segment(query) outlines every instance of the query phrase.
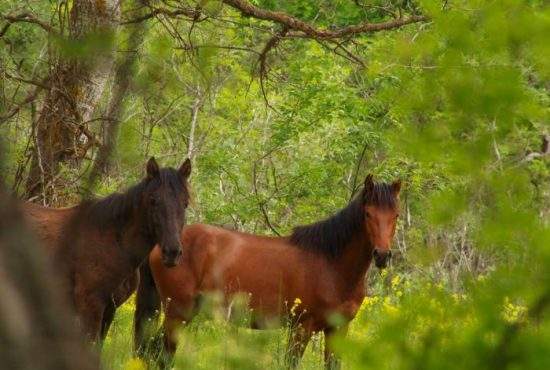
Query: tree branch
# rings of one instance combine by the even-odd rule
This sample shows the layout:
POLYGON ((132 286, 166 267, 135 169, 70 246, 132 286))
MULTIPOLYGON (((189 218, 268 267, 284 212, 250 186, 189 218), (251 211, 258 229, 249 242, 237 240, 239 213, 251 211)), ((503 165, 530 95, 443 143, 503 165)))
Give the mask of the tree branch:
POLYGON ((259 69, 260 85, 263 96, 267 106, 274 109, 269 103, 265 89, 264 83, 264 79, 267 75, 266 66, 266 61, 267 55, 269 51, 277 46, 280 41, 286 34, 289 30, 287 26, 283 26, 283 29, 279 32, 275 34, 272 38, 270 38, 262 50, 259 55, 259 61, 260 65, 259 69))
POLYGON ((332 30, 326 29, 319 29, 308 23, 282 12, 266 10, 258 7, 244 0, 223 0, 223 3, 240 11, 243 15, 253 17, 258 19, 272 21, 285 26, 290 30, 295 32, 289 32, 289 36, 297 37, 302 36, 317 39, 334 39, 363 33, 374 32, 399 28, 408 24, 427 21, 429 18, 425 16, 414 15, 385 22, 377 23, 364 22, 359 24, 332 30))
POLYGON ((56 35, 59 35, 58 31, 54 29, 51 25, 39 19, 35 16, 29 12, 23 12, 15 16, 11 15, 2 15, 2 18, 6 20, 7 24, 0 30, 0 38, 4 36, 4 35, 12 24, 18 22, 23 22, 35 24, 39 25, 43 29, 49 33, 56 35))
POLYGON ((21 78, 23 77, 14 76, 6 72, 3 74, 8 78, 17 81, 29 84, 48 90, 50 89, 50 86, 45 83, 47 81, 36 81, 36 80, 21 78))
POLYGON ((191 19, 195 21, 201 21, 207 18, 205 16, 200 20, 201 13, 200 9, 194 9, 188 8, 186 9, 182 8, 175 10, 170 10, 162 8, 154 8, 151 12, 138 17, 133 19, 126 20, 121 22, 121 24, 130 24, 139 23, 157 16, 159 15, 163 15, 171 17, 176 17, 182 15, 191 19))
POLYGON ((255 161, 253 167, 253 183, 254 193, 257 199, 259 208, 261 212, 264 217, 265 223, 277 236, 281 235, 278 231, 272 224, 270 221, 269 216, 266 209, 265 210, 265 205, 266 201, 260 199, 260 198, 257 186, 257 165, 258 161, 255 161))
POLYGON ((42 87, 40 86, 36 86, 35 88, 28 92, 28 93, 23 101, 14 107, 8 112, 4 115, 0 116, 0 125, 10 119, 19 112, 22 107, 31 102, 35 100, 42 89, 42 87))

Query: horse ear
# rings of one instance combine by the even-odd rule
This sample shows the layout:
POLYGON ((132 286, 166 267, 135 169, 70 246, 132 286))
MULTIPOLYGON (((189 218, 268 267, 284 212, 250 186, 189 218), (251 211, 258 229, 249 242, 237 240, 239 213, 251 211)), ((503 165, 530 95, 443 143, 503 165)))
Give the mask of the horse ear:
POLYGON ((370 193, 373 191, 374 187, 373 175, 372 174, 368 174, 365 179, 364 183, 364 187, 365 193, 370 193))
POLYGON ((158 164, 153 156, 148 161, 146 167, 147 177, 150 178, 156 178, 160 176, 160 170, 158 164))
POLYGON ((187 158, 178 169, 178 172, 182 179, 186 179, 190 176, 191 172, 191 162, 189 158, 187 158))
POLYGON ((391 189, 394 196, 398 196, 400 192, 402 184, 401 180, 395 180, 391 185, 391 189))

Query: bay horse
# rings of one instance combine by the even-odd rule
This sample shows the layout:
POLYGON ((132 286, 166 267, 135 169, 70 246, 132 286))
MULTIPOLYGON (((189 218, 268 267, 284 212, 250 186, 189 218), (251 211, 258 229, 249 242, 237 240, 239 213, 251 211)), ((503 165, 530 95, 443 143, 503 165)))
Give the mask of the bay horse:
POLYGON ((132 280, 138 267, 147 257, 155 245, 159 245, 162 264, 167 268, 175 266, 181 254, 180 232, 185 222, 185 213, 189 199, 187 182, 191 169, 190 161, 186 160, 177 170, 173 168, 160 168, 155 159, 151 157, 146 166, 146 178, 123 193, 116 193, 101 199, 85 200, 73 207, 56 209, 25 202, 22 207, 27 222, 47 249, 64 281, 64 288, 71 299, 84 332, 93 341, 97 341, 102 333, 102 321, 113 298, 120 291, 126 292, 124 283, 132 280))
MULTIPOLYGON (((243 293, 249 297, 248 305, 254 314, 252 328, 262 328, 264 318, 286 319, 290 326, 287 354, 288 365, 295 367, 313 333, 323 331, 325 335, 325 364, 329 367, 339 364, 330 348, 330 337, 337 333, 345 335, 348 323, 354 318, 366 294, 364 282, 366 273, 373 259, 377 268, 385 268, 391 256, 390 248, 398 216, 398 197, 401 186, 400 180, 392 183, 375 183, 369 174, 360 192, 347 206, 329 218, 310 225, 295 228, 290 236, 282 237, 258 236, 207 225, 198 224, 186 226, 181 233, 183 257, 175 268, 169 269, 162 264, 161 251, 156 247, 149 256, 149 264, 155 284, 151 284, 144 280, 138 289, 138 311, 144 305, 151 304, 152 290, 156 285, 165 315, 164 328, 164 356, 169 362, 177 346, 176 330, 184 323, 188 323, 196 312, 198 299, 202 293, 221 292, 227 305, 235 294, 243 293), (334 315, 339 316, 345 324, 334 326, 334 315)), ((136 321, 144 322, 149 317, 136 315, 136 321)))

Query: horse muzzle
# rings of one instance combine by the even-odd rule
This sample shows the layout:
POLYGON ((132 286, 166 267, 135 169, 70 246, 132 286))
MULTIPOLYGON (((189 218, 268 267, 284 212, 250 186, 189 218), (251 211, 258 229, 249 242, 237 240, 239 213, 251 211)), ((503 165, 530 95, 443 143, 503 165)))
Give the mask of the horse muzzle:
POLYGON ((375 248, 373 252, 373 256, 376 267, 382 269, 386 268, 391 258, 392 254, 393 253, 389 250, 385 250, 377 248, 375 248))
POLYGON ((179 248, 162 249, 162 261, 165 266, 169 268, 172 267, 176 266, 180 259, 182 254, 181 247, 177 247, 179 248))

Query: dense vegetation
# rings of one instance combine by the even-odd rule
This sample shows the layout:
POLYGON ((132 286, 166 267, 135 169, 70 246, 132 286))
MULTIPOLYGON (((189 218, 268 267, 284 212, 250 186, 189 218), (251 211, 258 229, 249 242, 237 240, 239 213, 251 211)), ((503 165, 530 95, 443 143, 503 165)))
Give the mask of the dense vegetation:
MULTIPOLYGON (((347 337, 334 343, 346 368, 450 369, 497 368, 546 369, 550 367, 550 114, 550 9, 544 1, 412 0, 324 1, 125 1, 115 25, 79 38, 71 27, 72 8, 90 1, 4 1, 0 4, 0 92, 0 133, 5 154, 1 169, 15 194, 51 205, 69 205, 91 194, 103 195, 121 189, 141 177, 146 158, 153 155, 164 165, 178 165, 186 156, 193 159, 193 200, 188 221, 216 224, 261 234, 286 234, 295 226, 320 219, 346 205, 368 172, 383 180, 402 178, 401 215, 394 243, 394 261, 387 272, 369 271, 369 294, 347 337), (238 8, 245 3, 255 8, 281 11, 328 32, 366 21, 376 23, 417 16, 409 25, 330 38, 311 35, 238 8), (80 98, 87 90, 77 83, 59 77, 72 60, 82 72, 106 63, 104 87, 89 108, 73 113, 74 105, 91 103, 80 98), (44 125, 54 125, 43 116, 59 84, 72 85, 63 107, 70 119, 55 137, 41 134, 44 125), (58 169, 42 174, 40 186, 30 185, 41 140, 59 140, 66 155, 57 158, 58 169)), ((214 308, 185 330, 175 363, 183 368, 281 368, 285 332, 255 332, 226 324, 214 308)), ((131 301, 120 311, 103 350, 104 364, 114 368, 138 368, 144 365, 131 357, 131 301)), ((302 368, 321 367, 321 336, 310 344, 302 368)))

